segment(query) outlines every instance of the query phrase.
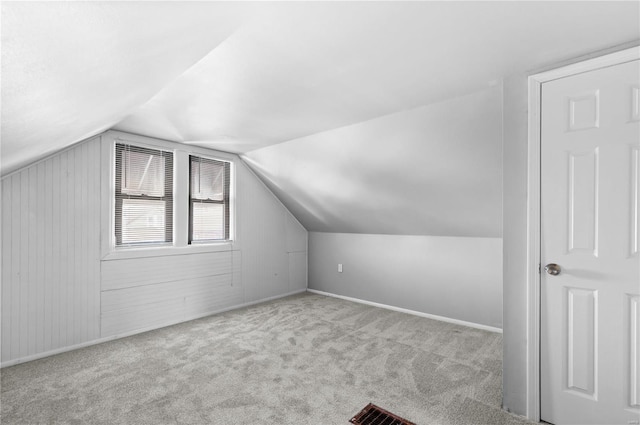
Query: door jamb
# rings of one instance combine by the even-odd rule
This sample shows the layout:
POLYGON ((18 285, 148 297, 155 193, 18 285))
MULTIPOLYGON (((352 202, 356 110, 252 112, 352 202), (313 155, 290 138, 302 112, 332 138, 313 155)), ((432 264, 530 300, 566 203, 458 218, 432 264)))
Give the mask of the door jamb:
POLYGON ((640 59, 640 45, 623 50, 537 74, 528 77, 528 154, 527 211, 527 312, 526 385, 527 392, 526 403, 526 415, 528 419, 539 422, 541 413, 540 408, 540 347, 541 339, 540 320, 541 302, 540 275, 541 259, 540 244, 541 234, 540 215, 541 195, 540 187, 541 169, 541 158, 540 154, 541 144, 541 92, 543 83, 561 78, 640 59))

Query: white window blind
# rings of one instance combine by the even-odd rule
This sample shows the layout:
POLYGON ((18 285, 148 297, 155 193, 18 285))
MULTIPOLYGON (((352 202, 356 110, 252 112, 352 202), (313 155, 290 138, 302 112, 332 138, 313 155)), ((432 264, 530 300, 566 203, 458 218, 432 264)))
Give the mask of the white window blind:
POLYGON ((222 240, 229 240, 230 209, 229 205, 230 171, 230 163, 226 161, 215 160, 196 156, 190 156, 190 205, 189 242, 196 242, 222 240))
POLYGON ((171 243, 173 230, 173 152, 152 149, 126 144, 116 143, 116 151, 115 230, 116 246, 171 243))

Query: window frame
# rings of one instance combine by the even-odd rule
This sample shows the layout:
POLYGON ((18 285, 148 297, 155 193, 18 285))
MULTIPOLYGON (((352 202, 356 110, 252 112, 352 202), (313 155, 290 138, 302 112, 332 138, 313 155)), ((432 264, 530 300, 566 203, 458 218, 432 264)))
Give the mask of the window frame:
POLYGON ((230 240, 231 231, 230 226, 230 188, 232 180, 231 177, 231 161, 199 155, 189 154, 189 217, 188 244, 192 245, 196 245, 211 243, 222 242, 230 240), (223 198, 221 201, 219 200, 192 198, 192 167, 193 165, 192 158, 196 158, 212 163, 217 162, 221 162, 224 167, 223 198), (193 215, 195 203, 222 204, 224 209, 223 223, 224 239, 205 239, 193 240, 193 215), (227 179, 229 183, 226 184, 227 179))
MULTIPOLYGON (((156 246, 173 244, 173 228, 174 224, 173 215, 174 206, 173 199, 173 177, 174 173, 173 160, 174 152, 170 150, 144 147, 136 144, 124 143, 119 141, 115 143, 115 157, 114 166, 116 167, 115 176, 115 186, 114 201, 115 205, 114 214, 114 228, 115 244, 116 248, 129 247, 156 246), (164 180, 164 192, 163 196, 140 195, 122 194, 122 179, 119 175, 118 170, 118 162, 121 158, 119 153, 124 150, 150 154, 155 154, 159 153, 165 160, 164 166, 169 168, 169 173, 172 175, 170 181, 164 180), (165 205, 165 237, 164 241, 152 241, 128 243, 122 243, 122 220, 124 199, 131 199, 163 201, 165 205), (171 154, 166 156, 163 153, 171 154)), ((168 173, 165 171, 164 175, 166 179, 168 173)))
POLYGON ((239 248, 236 225, 236 191, 237 167, 240 160, 236 154, 218 151, 197 146, 184 144, 113 130, 109 130, 101 134, 101 202, 101 260, 105 261, 132 258, 152 257, 235 250, 239 248), (115 143, 129 144, 155 150, 167 150, 173 152, 173 242, 166 244, 145 244, 116 246, 115 229, 115 143), (229 162, 230 166, 229 207, 229 239, 193 243, 189 243, 189 155, 229 162))

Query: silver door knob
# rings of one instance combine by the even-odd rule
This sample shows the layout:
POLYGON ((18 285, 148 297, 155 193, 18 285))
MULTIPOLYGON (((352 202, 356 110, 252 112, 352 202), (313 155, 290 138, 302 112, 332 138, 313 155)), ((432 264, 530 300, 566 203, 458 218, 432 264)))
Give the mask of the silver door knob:
POLYGON ((561 267, 557 264, 553 263, 550 263, 545 266, 545 271, 549 274, 554 276, 559 275, 561 271, 561 267))

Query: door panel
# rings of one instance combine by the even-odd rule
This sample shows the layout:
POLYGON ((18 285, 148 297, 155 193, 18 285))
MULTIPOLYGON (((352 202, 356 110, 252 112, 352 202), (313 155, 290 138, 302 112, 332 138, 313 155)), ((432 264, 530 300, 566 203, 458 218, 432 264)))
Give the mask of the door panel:
POLYGON ((597 298, 597 291, 578 288, 566 288, 567 331, 567 371, 566 388, 580 395, 596 399, 597 365, 595 361, 598 335, 596 326, 597 320, 596 316, 598 311, 597 298))
POLYGON ((632 169, 631 176, 631 184, 632 190, 630 193, 630 198, 631 212, 630 210, 631 226, 632 230, 630 234, 630 256, 636 256, 639 254, 640 234, 640 147, 634 146, 631 149, 631 165, 632 169))
POLYGON ((598 148, 591 151, 569 153, 569 198, 568 219, 568 252, 572 253, 593 255, 597 257, 598 233, 598 148))
POLYGON ((626 374, 629 378, 627 385, 627 398, 629 402, 628 407, 634 409, 640 409, 640 296, 628 296, 628 313, 626 314, 628 326, 629 342, 626 351, 628 355, 627 361, 625 362, 626 374))
POLYGON ((639 343, 640 257, 639 251, 640 134, 638 87, 640 82, 640 61, 634 61, 544 83, 542 87, 541 198, 541 264, 556 263, 562 268, 559 276, 541 272, 541 419, 556 424, 620 424, 637 423, 640 419, 639 343))

